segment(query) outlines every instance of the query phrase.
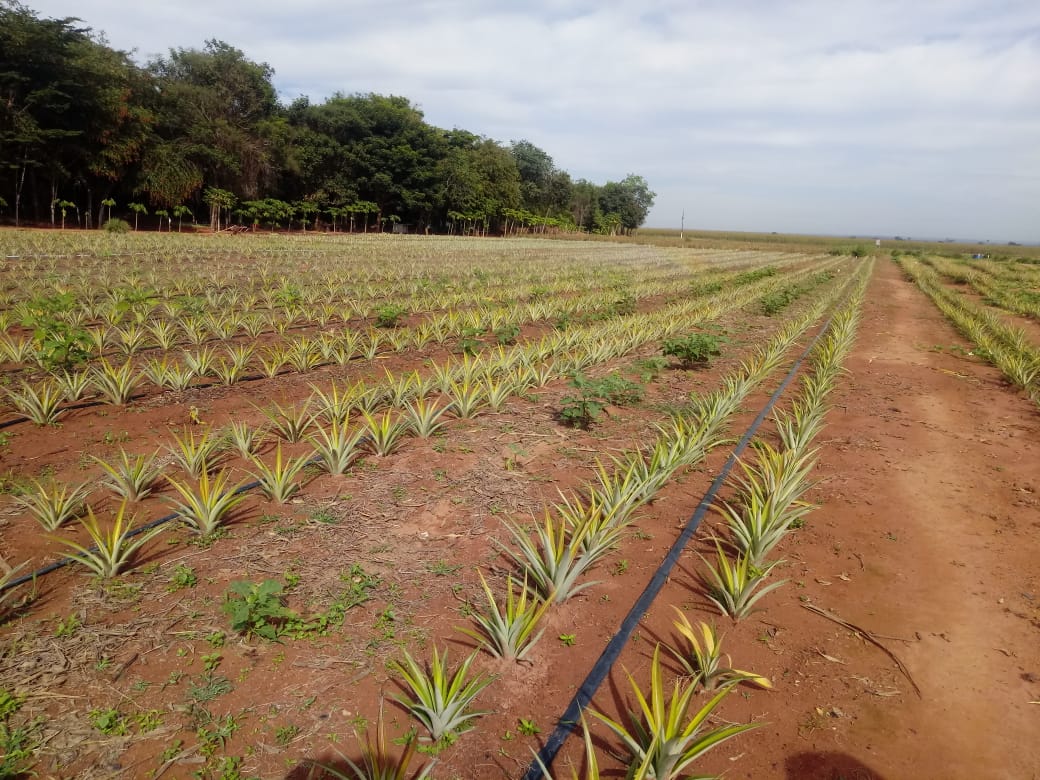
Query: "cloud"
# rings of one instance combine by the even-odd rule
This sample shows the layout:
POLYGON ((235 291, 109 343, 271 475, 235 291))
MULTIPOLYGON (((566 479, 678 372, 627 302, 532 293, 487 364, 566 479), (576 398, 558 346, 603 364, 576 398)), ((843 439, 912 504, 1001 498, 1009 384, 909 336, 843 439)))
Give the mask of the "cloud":
POLYGON ((702 227, 981 236, 1040 241, 1035 205, 1040 199, 1040 3, 967 0, 855 0, 735 1, 536 0, 525 4, 447 0, 428 2, 302 0, 293 4, 258 0, 246 9, 227 0, 184 0, 176 4, 35 0, 33 7, 46 16, 80 15, 119 48, 136 48, 140 59, 217 36, 276 69, 275 83, 286 100, 303 93, 319 100, 336 91, 394 93, 411 98, 437 126, 459 126, 504 141, 528 137, 574 175, 602 181, 640 172, 659 193, 650 224, 676 224, 683 207, 703 215, 702 227))

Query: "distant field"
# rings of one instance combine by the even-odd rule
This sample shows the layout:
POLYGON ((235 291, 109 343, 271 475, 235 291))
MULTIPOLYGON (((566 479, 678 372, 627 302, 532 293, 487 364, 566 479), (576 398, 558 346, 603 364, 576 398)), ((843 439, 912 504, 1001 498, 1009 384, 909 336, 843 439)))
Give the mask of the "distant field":
MULTIPOLYGON (((685 231, 681 240, 679 230, 659 229, 640 229, 630 240, 664 246, 683 246, 694 248, 770 249, 800 252, 816 252, 829 249, 849 249, 859 246, 872 248, 875 240, 870 237, 842 237, 789 234, 690 230, 685 231)), ((999 244, 936 242, 909 240, 887 240, 882 238, 882 249, 886 251, 896 248, 906 251, 919 250, 930 253, 985 254, 993 256, 1024 257, 1040 258, 1040 247, 999 244)))

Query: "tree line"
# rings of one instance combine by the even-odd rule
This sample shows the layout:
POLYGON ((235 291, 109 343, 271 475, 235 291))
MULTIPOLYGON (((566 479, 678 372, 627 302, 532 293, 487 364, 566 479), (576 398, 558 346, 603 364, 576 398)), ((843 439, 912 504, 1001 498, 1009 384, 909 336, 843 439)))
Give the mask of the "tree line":
POLYGON ((17 224, 45 223, 96 228, 112 217, 124 217, 138 224, 141 217, 168 230, 196 219, 218 229, 230 224, 276 229, 383 230, 400 223, 416 231, 467 233, 550 231, 629 232, 643 223, 655 197, 642 177, 634 174, 601 185, 573 177, 556 166, 550 155, 525 139, 504 143, 460 129, 445 130, 428 124, 417 107, 401 96, 337 93, 317 104, 302 96, 285 106, 278 98, 270 65, 250 61, 241 50, 219 40, 208 40, 201 49, 174 49, 140 67, 75 18, 44 18, 16 0, 0 0, 0 219, 17 224))

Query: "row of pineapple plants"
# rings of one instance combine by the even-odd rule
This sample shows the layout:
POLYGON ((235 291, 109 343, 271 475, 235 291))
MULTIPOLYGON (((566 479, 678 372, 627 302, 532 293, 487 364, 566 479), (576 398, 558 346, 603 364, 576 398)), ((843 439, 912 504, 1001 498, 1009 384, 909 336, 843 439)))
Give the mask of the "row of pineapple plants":
POLYGON ((901 256, 896 261, 910 280, 926 293, 949 321, 969 340, 975 345, 976 352, 997 367, 1012 384, 1025 392, 1035 403, 1040 404, 1040 348, 1030 340, 1023 330, 1010 325, 999 316, 957 294, 944 285, 935 271, 913 257, 901 256))
POLYGON ((997 265, 992 261, 967 261, 935 256, 925 256, 920 259, 947 278, 959 284, 970 285, 986 302, 1012 313, 1040 320, 1040 273, 1033 265, 1022 265, 1014 269, 1007 269, 997 265))
MULTIPOLYGON (((272 302, 257 310, 257 295, 247 295, 234 288, 221 290, 203 307, 176 297, 163 300, 147 287, 135 291, 115 288, 105 301, 91 305, 78 290, 53 297, 37 295, 0 312, 0 326, 9 327, 16 322, 37 323, 32 338, 5 333, 0 336, 0 361, 43 364, 58 363, 67 367, 74 358, 130 357, 148 349, 168 350, 185 345, 200 346, 211 341, 226 341, 240 335, 255 341, 265 334, 283 335, 289 330, 315 327, 325 329, 359 316, 372 318, 375 324, 392 327, 406 311, 433 312, 423 315, 423 324, 437 334, 450 329, 494 332, 527 321, 582 316, 616 307, 615 297, 630 308, 641 298, 661 293, 678 294, 691 285, 720 287, 737 276, 714 272, 663 284, 652 281, 614 282, 611 287, 577 295, 548 297, 540 293, 537 301, 528 301, 522 291, 515 303, 474 303, 473 297, 461 297, 470 310, 451 309, 461 302, 438 293, 419 303, 365 304, 354 297, 330 294, 320 303, 272 302)), ((281 296, 285 287, 267 293, 281 296)))
MULTIPOLYGON (((116 515, 113 527, 109 530, 108 537, 98 538, 98 550, 103 553, 99 562, 96 557, 94 562, 106 566, 110 563, 120 564, 125 558, 119 554, 109 554, 109 551, 119 547, 119 545, 106 544, 106 539, 120 539, 126 527, 125 518, 125 503, 116 515)), ((268 479, 268 483, 271 487, 271 497, 275 497, 275 491, 286 485, 291 488, 292 478, 285 479, 284 474, 290 470, 289 465, 281 460, 281 450, 279 449, 274 466, 266 467, 269 472, 274 472, 274 478, 268 479)), ((199 462, 192 459, 191 454, 206 449, 202 442, 189 441, 187 435, 184 441, 178 442, 177 447, 184 450, 182 454, 186 470, 190 461, 194 463, 194 468, 200 469, 199 462)), ((249 441, 251 433, 242 426, 237 436, 233 435, 239 442, 243 448, 242 453, 248 452, 252 449, 252 445, 249 441)), ((336 406, 342 408, 343 400, 337 402, 335 398, 336 390, 334 386, 332 393, 334 397, 326 402, 322 411, 329 415, 334 415, 336 406)), ((120 471, 146 471, 150 469, 139 467, 149 465, 136 462, 131 463, 126 459, 120 471)), ((229 495, 227 491, 215 489, 210 492, 220 498, 229 495)), ((282 415, 283 421, 288 425, 288 421, 296 416, 292 413, 282 415)), ((200 479, 206 479, 207 469, 203 465, 199 471, 200 479)), ((331 438, 338 439, 336 423, 333 423, 331 438)), ((474 366, 473 361, 463 360, 462 366, 474 366)), ((186 518, 191 513, 185 512, 181 514, 186 518)), ((262 479, 263 474, 258 471, 256 475, 262 479)), ((81 548, 78 548, 78 552, 87 552, 81 548)), ((126 552, 128 547, 124 546, 122 551, 126 552)), ((171 451, 170 456, 175 457, 175 453, 171 451)), ((328 460, 333 460, 322 457, 321 461, 328 460)), ((649 463, 653 463, 655 458, 651 458, 649 463)), ((468 368, 471 373, 476 369, 468 368)), ((630 479, 626 476, 623 483, 630 479)), ((131 496, 123 496, 129 500, 131 496)), ((113 470, 112 477, 116 476, 113 470)))
MULTIPOLYGON (((235 503, 225 497, 241 485, 230 486, 223 471, 210 483, 209 473, 218 465, 223 443, 228 440, 244 459, 256 463, 260 471, 255 474, 266 494, 285 499, 299 486, 293 480, 311 460, 332 473, 342 473, 361 451, 362 441, 378 455, 390 454, 407 435, 430 436, 443 425, 448 414, 465 419, 487 410, 497 411, 510 397, 616 357, 674 331, 677 310, 658 315, 639 315, 640 322, 615 322, 560 334, 552 339, 433 366, 426 376, 417 371, 397 376, 387 371, 384 383, 369 386, 360 381, 343 390, 334 383, 328 391, 312 385, 313 395, 303 406, 274 406, 265 410, 270 430, 287 443, 310 441, 315 454, 282 464, 280 450, 272 473, 255 457, 265 432, 240 423, 230 425, 225 437, 188 431, 165 448, 171 460, 199 483, 194 487, 171 480, 173 486, 189 503, 188 523, 204 534, 212 533, 235 503), (351 430, 347 427, 351 411, 364 420, 364 425, 351 430), (444 404, 429 399, 436 392, 448 398, 444 404), (322 421, 331 426, 328 431, 316 424, 322 421)), ((86 484, 76 487, 38 483, 22 502, 50 533, 84 509, 86 484)), ((108 484, 127 500, 143 498, 154 482, 154 457, 122 455, 119 464, 100 464, 112 479, 108 484)), ((754 299, 747 291, 732 291, 698 307, 679 303, 686 325, 715 318, 754 299)), ((88 533, 97 526, 91 517, 88 533)))
MULTIPOLYGON (((777 335, 716 392, 702 399, 689 417, 675 417, 652 447, 611 459, 612 471, 599 462, 596 480, 546 509, 544 523, 531 535, 513 522, 506 525, 513 544, 500 547, 518 574, 507 578, 504 595, 496 596, 481 572, 479 579, 488 604, 474 611, 475 628, 462 630, 492 657, 521 661, 542 635, 541 623, 550 607, 595 584, 582 577, 616 546, 634 511, 651 499, 677 469, 699 462, 722 438, 726 423, 750 391, 778 368, 785 353, 829 304, 828 299, 777 335)), ((613 731, 630 754, 629 777, 676 778, 706 750, 752 727, 737 724, 704 731, 700 728, 735 683, 746 680, 769 685, 761 676, 732 669, 722 661, 721 639, 703 623, 698 633, 681 614, 676 626, 687 646, 667 649, 680 660, 692 678, 687 685, 676 684, 667 700, 657 649, 652 666, 649 693, 629 678, 645 719, 627 726, 600 713, 593 713, 613 731), (709 690, 720 689, 704 707, 691 714, 692 696, 698 684, 709 690)), ((479 715, 468 708, 481 690, 494 681, 490 676, 468 677, 477 653, 470 654, 453 672, 437 649, 426 668, 407 654, 395 667, 410 695, 401 699, 435 742, 453 737, 479 715)), ((599 777, 595 754, 586 730, 586 777, 599 777)))
POLYGON ((349 246, 336 253, 292 252, 274 262, 245 263, 213 253, 165 266, 152 255, 139 262, 115 263, 108 258, 76 258, 74 262, 0 262, 0 310, 20 301, 75 291, 77 301, 104 313, 107 303, 149 308, 155 298, 217 308, 241 301, 241 307, 274 309, 289 303, 311 306, 346 300, 371 304, 397 297, 420 309, 430 293, 442 296, 450 305, 464 305, 473 300, 499 301, 531 294, 575 294, 604 283, 669 281, 706 267, 726 268, 726 264, 699 261, 629 248, 622 253, 567 252, 557 247, 535 254, 513 250, 504 258, 485 252, 473 257, 460 257, 450 246, 432 254, 421 263, 411 263, 397 251, 360 255, 349 246), (306 273, 289 273, 286 268, 297 268, 306 273))
MULTIPOLYGON (((146 359, 142 370, 131 358, 122 363, 112 363, 103 358, 89 370, 64 370, 49 380, 33 383, 22 381, 20 388, 6 393, 17 412, 38 425, 52 424, 72 405, 85 398, 91 391, 105 403, 123 406, 132 400, 146 378, 161 391, 183 391, 199 381, 231 385, 254 375, 256 351, 250 344, 226 348, 225 355, 220 355, 211 347, 184 353, 181 361, 171 362, 166 357, 146 359)), ((350 329, 338 333, 324 333, 317 340, 303 335, 288 345, 271 345, 259 355, 260 377, 272 378, 287 370, 303 374, 329 364, 344 365, 357 357, 374 358, 384 341, 396 351, 446 340, 453 333, 466 333, 470 319, 445 315, 437 326, 430 324, 411 329, 397 329, 386 334, 372 329, 365 338, 350 329)), ((574 338, 588 339, 587 327, 555 333, 559 344, 573 343, 574 338)), ((754 294, 762 285, 777 286, 778 280, 768 277, 745 285, 754 294)), ((663 309, 666 319, 676 306, 688 308, 700 299, 695 298, 663 309)), ((637 320, 644 315, 630 315, 616 319, 637 320)), ((713 298, 731 294, 718 291, 713 298)), ((792 274, 795 279, 805 272, 792 274)))

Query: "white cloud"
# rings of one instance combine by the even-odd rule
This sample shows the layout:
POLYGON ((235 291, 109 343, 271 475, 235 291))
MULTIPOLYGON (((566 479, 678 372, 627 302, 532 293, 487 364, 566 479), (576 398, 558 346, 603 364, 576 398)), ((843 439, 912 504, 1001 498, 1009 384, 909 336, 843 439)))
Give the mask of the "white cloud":
POLYGON ((180 0, 177 4, 35 0, 32 6, 45 16, 82 16, 119 48, 137 48, 140 58, 217 37, 274 66, 277 86, 288 100, 303 92, 318 100, 337 90, 400 94, 420 104, 433 124, 462 127, 503 140, 529 137, 575 175, 599 180, 641 172, 659 193, 651 223, 675 224, 683 207, 703 213, 706 227, 853 232, 950 234, 1040 241, 1035 205, 1040 198, 1040 3, 974 0, 858 0, 736 1, 537 0, 524 5, 458 0, 428 2, 299 0, 295 3, 180 0))

